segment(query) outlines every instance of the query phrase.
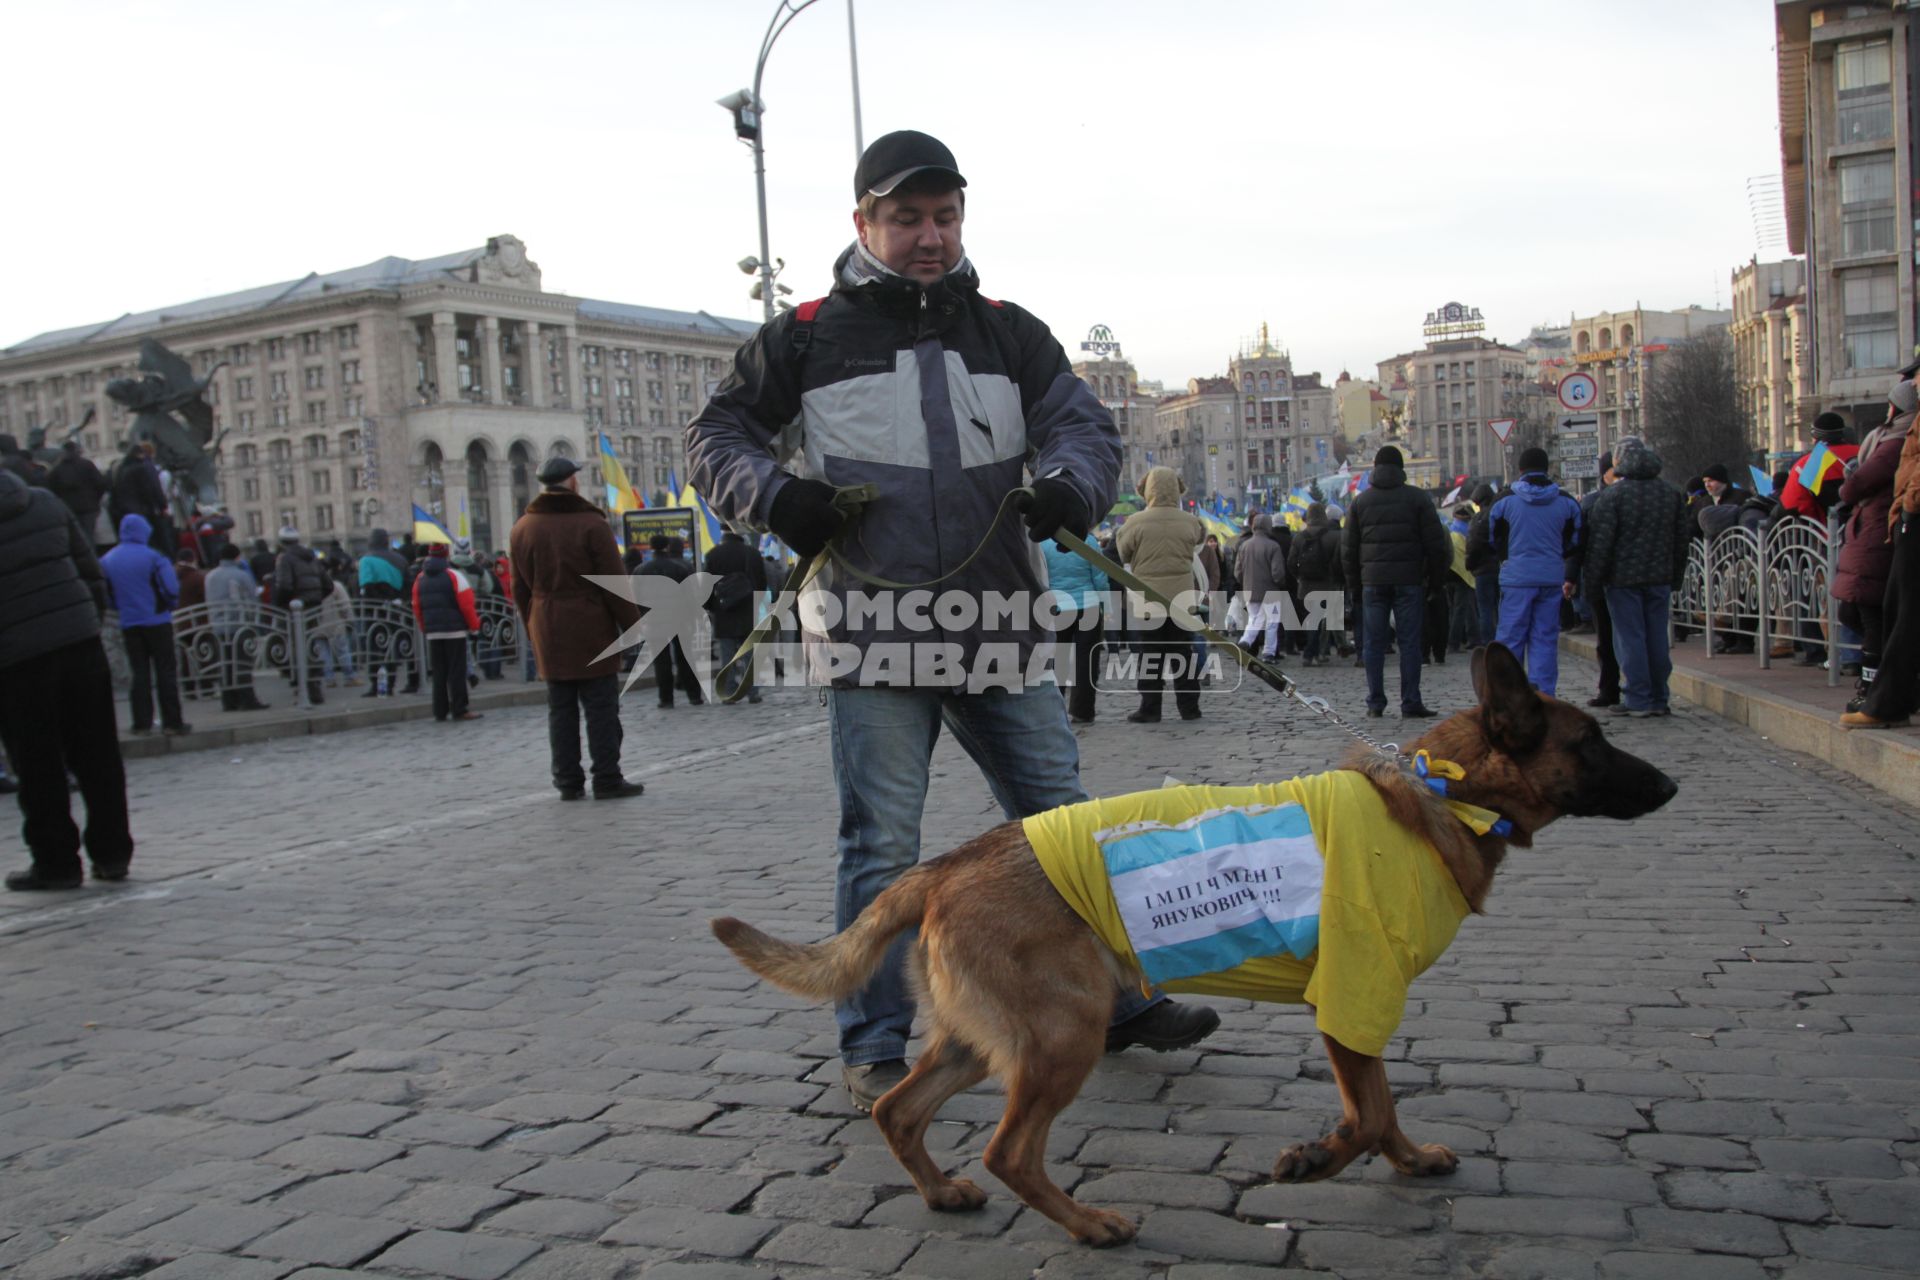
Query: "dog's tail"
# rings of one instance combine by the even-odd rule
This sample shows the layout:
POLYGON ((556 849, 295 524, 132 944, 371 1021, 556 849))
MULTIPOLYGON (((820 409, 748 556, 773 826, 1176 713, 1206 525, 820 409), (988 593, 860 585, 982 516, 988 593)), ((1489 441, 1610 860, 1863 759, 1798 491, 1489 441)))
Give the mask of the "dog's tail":
POLYGON ((897 935, 921 922, 930 890, 941 870, 937 863, 923 865, 908 871, 880 894, 847 929, 822 943, 807 945, 780 940, 733 917, 715 918, 709 923, 716 937, 751 971, 789 993, 816 1000, 838 1000, 858 990, 880 965, 890 943, 897 935))

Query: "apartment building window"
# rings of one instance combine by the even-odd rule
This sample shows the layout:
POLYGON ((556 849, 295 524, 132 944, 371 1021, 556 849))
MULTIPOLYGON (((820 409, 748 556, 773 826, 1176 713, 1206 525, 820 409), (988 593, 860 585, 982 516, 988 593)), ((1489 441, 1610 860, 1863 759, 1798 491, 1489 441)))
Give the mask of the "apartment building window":
POLYGON ((357 500, 352 502, 350 507, 352 524, 356 527, 366 525, 366 503, 362 500, 357 500))
POLYGON ((455 355, 462 360, 471 359, 473 343, 471 338, 465 334, 457 334, 455 341, 455 355))
POLYGON ((235 378, 234 383, 235 398, 239 400, 253 400, 255 384, 253 377, 249 375, 235 378))
POLYGON ((471 389, 475 386, 474 367, 467 363, 458 363, 457 368, 457 380, 458 388, 463 391, 471 389))
POLYGON ((551 366, 559 363, 559 341, 555 339, 550 341, 546 344, 547 350, 547 363, 551 366))
POLYGON ((520 370, 518 366, 512 365, 503 366, 503 387, 507 392, 517 394, 521 391, 520 370))
POLYGON ((566 389, 566 380, 564 372, 554 372, 551 379, 552 389, 555 394, 564 396, 566 389))
POLYGON ((274 406, 271 416, 271 424, 276 427, 284 427, 289 425, 289 411, 286 405, 282 404, 274 406))
POLYGON ((647 425, 654 428, 665 427, 665 415, 663 410, 657 409, 650 409, 647 413, 647 425))
POLYGON ((658 380, 649 380, 646 385, 647 396, 650 401, 657 403, 661 401, 663 396, 663 383, 658 380))
POLYGON ((306 389, 319 389, 324 387, 324 370, 318 366, 310 366, 303 371, 303 384, 306 389))
POLYGON ((326 470, 315 470, 310 473, 310 492, 317 494, 327 493, 331 492, 331 472, 326 470))
POLYGON ((266 357, 268 361, 277 362, 285 359, 285 342, 283 338, 276 337, 266 340, 266 357))
POLYGON ((230 345, 228 359, 234 366, 246 366, 251 364, 253 360, 253 344, 244 342, 230 345))
POLYGON ((275 488, 277 497, 290 497, 295 495, 295 484, 294 477, 289 473, 282 473, 275 476, 275 488))
POLYGON ((336 331, 336 345, 341 349, 352 349, 358 347, 359 328, 356 323, 339 327, 336 331))
POLYGON ((237 415, 237 426, 243 432, 251 432, 255 429, 256 421, 255 411, 250 410, 241 410, 237 415))
POLYGON ((276 400, 283 400, 287 398, 288 392, 288 380, 285 371, 278 371, 269 374, 269 398, 276 400))
POLYGON ((1853 369, 1889 369, 1897 364, 1896 276, 1894 266, 1846 272, 1841 277, 1844 309, 1842 343, 1845 368, 1853 369))
POLYGON ((326 436, 316 434, 305 437, 303 443, 306 458, 320 458, 326 456, 326 436))
POLYGON ((322 335, 317 331, 310 331, 300 334, 301 353, 308 356, 320 354, 322 350, 322 335))
POLYGON ((345 487, 349 490, 357 491, 364 488, 364 471, 360 466, 348 467, 345 487))
POLYGON ((242 496, 244 500, 257 501, 260 496, 260 487, 258 477, 249 477, 242 480, 242 496))
POLYGON ((689 425, 692 417, 691 412, 682 410, 677 415, 677 425, 684 429, 689 425))
POLYGON ((342 397, 342 416, 348 418, 356 418, 363 415, 364 407, 364 398, 358 395, 342 397))
POLYGON ((342 433, 339 439, 341 451, 346 454, 358 454, 361 450, 361 435, 359 431, 350 430, 342 433))
POLYGON ((1840 144, 1863 143, 1891 138, 1893 134, 1890 43, 1884 40, 1840 44, 1835 52, 1836 118, 1836 142, 1840 144))
POLYGON ((720 359, 716 357, 708 357, 705 362, 706 372, 711 376, 718 376, 722 371, 722 363, 720 359))
POLYGON ((1885 253, 1894 251, 1894 167, 1891 153, 1844 158, 1837 163, 1843 231, 1843 255, 1885 253))
POLYGON ((624 399, 631 398, 633 393, 633 383, 630 378, 622 377, 616 379, 615 387, 617 396, 624 399))
POLYGON ((95 388, 95 374, 91 371, 86 371, 77 375, 77 389, 82 393, 92 393, 95 388))
POLYGON ((355 384, 361 382, 360 367, 360 361, 357 359, 342 362, 340 366, 340 379, 343 384, 355 384))
POLYGON ((617 421, 620 426, 633 426, 635 421, 635 410, 630 402, 622 402, 618 405, 617 414, 617 421))
POLYGON ((598 427, 604 424, 603 409, 597 405, 592 405, 587 408, 587 421, 590 426, 598 427))
POLYGON ((692 368, 692 358, 684 353, 675 356, 675 373, 690 373, 692 368))
POLYGON ((291 443, 282 439, 270 443, 268 450, 270 463, 280 464, 289 461, 291 456, 291 443))
POLYGON ((618 367, 623 370, 631 368, 633 351, 626 349, 618 349, 615 353, 615 361, 618 367))
POLYGON ((630 459, 637 463, 642 456, 643 444, 641 437, 627 435, 622 438, 622 447, 630 459))
POLYGON ((679 382, 677 385, 677 397, 680 402, 688 402, 692 400, 692 387, 690 382, 679 382))
POLYGON ((310 401, 305 404, 305 423, 316 424, 324 422, 326 418, 325 401, 310 401))
POLYGON ((649 370, 659 370, 662 365, 662 354, 656 351, 647 351, 645 355, 645 367, 649 370))
POLYGON ((247 534, 251 537, 258 537, 264 534, 263 517, 259 510, 251 510, 245 513, 245 519, 247 534))
POLYGON ((279 512, 279 520, 281 527, 293 527, 297 529, 297 514, 292 508, 282 508, 279 512))

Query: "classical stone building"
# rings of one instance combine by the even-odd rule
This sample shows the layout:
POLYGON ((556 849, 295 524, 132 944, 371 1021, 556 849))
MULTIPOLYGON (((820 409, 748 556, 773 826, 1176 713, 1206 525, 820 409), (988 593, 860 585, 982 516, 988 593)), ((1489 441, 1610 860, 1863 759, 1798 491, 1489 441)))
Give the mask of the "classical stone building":
POLYGON ((1406 456, 1409 482, 1428 488, 1452 489, 1458 476, 1501 475, 1503 468, 1502 450, 1486 424, 1502 416, 1524 380, 1525 356, 1521 351, 1483 336, 1484 322, 1478 309, 1452 301, 1426 316, 1422 329, 1427 341, 1423 348, 1379 362, 1381 378, 1405 383, 1396 436, 1406 456))
POLYGON ((1608 452, 1623 435, 1646 434, 1645 389, 1662 357, 1675 345, 1731 324, 1732 311, 1707 309, 1694 305, 1675 311, 1648 310, 1636 304, 1634 308, 1572 319, 1569 324, 1574 369, 1592 374, 1598 385, 1598 398, 1590 411, 1598 420, 1598 452, 1608 452))
POLYGON ((1802 402, 1811 404, 1813 389, 1809 360, 1811 337, 1804 284, 1805 263, 1797 259, 1763 263, 1756 258, 1732 272, 1733 319, 1729 327, 1734 352, 1737 388, 1748 425, 1750 447, 1777 461, 1797 453, 1804 447, 1803 425, 1814 416, 1803 411, 1802 402))
POLYGON ((1913 357, 1920 334, 1915 285, 1916 177, 1920 175, 1920 108, 1913 79, 1920 46, 1920 17, 1912 3, 1822 3, 1817 0, 1776 0, 1775 15, 1782 173, 1789 250, 1806 256, 1806 284, 1811 323, 1812 402, 1799 405, 1803 417, 1828 409, 1841 410, 1861 432, 1885 419, 1887 390, 1896 370, 1913 357))
POLYGON ((218 368, 209 391, 221 433, 220 482, 241 536, 269 538, 290 523, 314 542, 362 540, 374 525, 404 531, 416 502, 457 531, 463 519, 477 548, 503 547, 512 522, 538 487, 532 475, 549 455, 591 459, 599 430, 609 434, 635 487, 652 501, 665 498, 671 473, 684 478, 683 430, 729 367, 733 351, 757 327, 745 321, 549 293, 519 239, 499 235, 480 248, 419 261, 398 258, 41 335, 0 351, 0 431, 47 429, 49 442, 61 441, 93 407, 99 415, 81 437, 87 450, 105 464, 124 438, 129 419, 102 391, 107 381, 132 371, 141 338, 157 338, 203 373, 218 368))
POLYGON ((1122 440, 1123 460, 1120 484, 1121 492, 1133 491, 1157 454, 1155 431, 1155 407, 1161 393, 1157 383, 1142 383, 1132 362, 1124 357, 1120 345, 1104 326, 1095 326, 1082 346, 1083 358, 1071 364, 1074 375, 1082 379, 1112 414, 1122 440))
POLYGON ((1156 434, 1163 462, 1181 469, 1191 491, 1204 501, 1217 494, 1242 510, 1251 505, 1271 508, 1277 495, 1337 466, 1333 442, 1336 431, 1333 389, 1322 384, 1320 373, 1295 374, 1289 352, 1273 343, 1263 323, 1258 343, 1249 343, 1230 359, 1227 377, 1189 379, 1187 392, 1168 395, 1155 406, 1156 434))

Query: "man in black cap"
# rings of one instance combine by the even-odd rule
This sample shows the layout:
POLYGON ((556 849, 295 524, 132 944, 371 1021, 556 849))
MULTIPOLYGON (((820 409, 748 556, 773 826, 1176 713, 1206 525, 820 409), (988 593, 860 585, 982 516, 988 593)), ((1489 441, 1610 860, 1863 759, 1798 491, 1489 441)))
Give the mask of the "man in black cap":
POLYGON ((644 784, 624 780, 620 759, 623 735, 618 712, 619 655, 599 656, 641 618, 636 604, 587 580, 588 575, 623 576, 624 567, 606 515, 578 494, 578 465, 568 458, 554 457, 536 473, 543 487, 510 531, 512 594, 547 685, 552 779, 563 800, 579 800, 586 794, 587 778, 581 763, 580 720, 584 712, 596 800, 641 795, 644 784))
MULTIPOLYGON (((733 372, 687 432, 692 483, 724 520, 776 533, 802 557, 814 557, 851 524, 837 551, 859 572, 887 581, 940 584, 931 613, 830 568, 814 581, 826 608, 804 611, 811 676, 829 684, 833 763, 842 803, 836 921, 841 929, 917 860, 932 750, 944 721, 975 760, 1010 820, 1083 800, 1077 748, 1034 610, 989 610, 991 599, 1040 601, 1045 591, 1037 545, 1064 528, 1081 535, 1113 505, 1122 456, 1118 430, 1043 323, 1019 306, 986 297, 961 244, 967 185, 950 150, 935 138, 912 130, 886 134, 866 148, 854 175, 856 241, 836 261, 834 293, 775 319, 740 349, 733 372), (836 488, 872 483, 879 495, 851 516, 835 504, 836 488), (1024 522, 1001 518, 1004 501, 1025 485, 1024 522)), ((836 1008, 845 1080, 855 1105, 864 1110, 901 1078, 913 1011, 898 947, 872 983, 836 1008)), ((1219 1024, 1213 1011, 1129 994, 1118 1002, 1108 1047, 1179 1048, 1195 1043, 1219 1024)))
POLYGON ((1377 451, 1367 487, 1348 508, 1342 562, 1350 594, 1358 598, 1364 611, 1361 645, 1367 680, 1367 715, 1378 718, 1385 714, 1384 658, 1390 632, 1399 652, 1401 716, 1421 719, 1435 714, 1423 703, 1420 680, 1424 635, 1424 602, 1427 585, 1443 583, 1452 563, 1452 542, 1435 505, 1424 491, 1407 483, 1401 451, 1390 444, 1377 451))

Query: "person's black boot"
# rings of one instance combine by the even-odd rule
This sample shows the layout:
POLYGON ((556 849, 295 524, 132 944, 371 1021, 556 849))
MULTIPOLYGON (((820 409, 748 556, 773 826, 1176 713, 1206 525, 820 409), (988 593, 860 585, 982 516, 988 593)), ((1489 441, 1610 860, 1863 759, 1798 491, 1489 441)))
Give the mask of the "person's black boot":
POLYGON ((83 883, 83 876, 77 871, 69 877, 56 877, 47 875, 37 868, 30 867, 26 870, 10 873, 5 878, 4 883, 7 890, 21 892, 71 890, 80 888, 83 883))
POLYGON ((1114 1054, 1136 1044, 1158 1053, 1187 1048, 1198 1043, 1219 1027, 1220 1019, 1216 1011, 1204 1005, 1182 1005, 1170 1000, 1161 1000, 1126 1021, 1109 1027, 1106 1037, 1106 1051, 1114 1054))

